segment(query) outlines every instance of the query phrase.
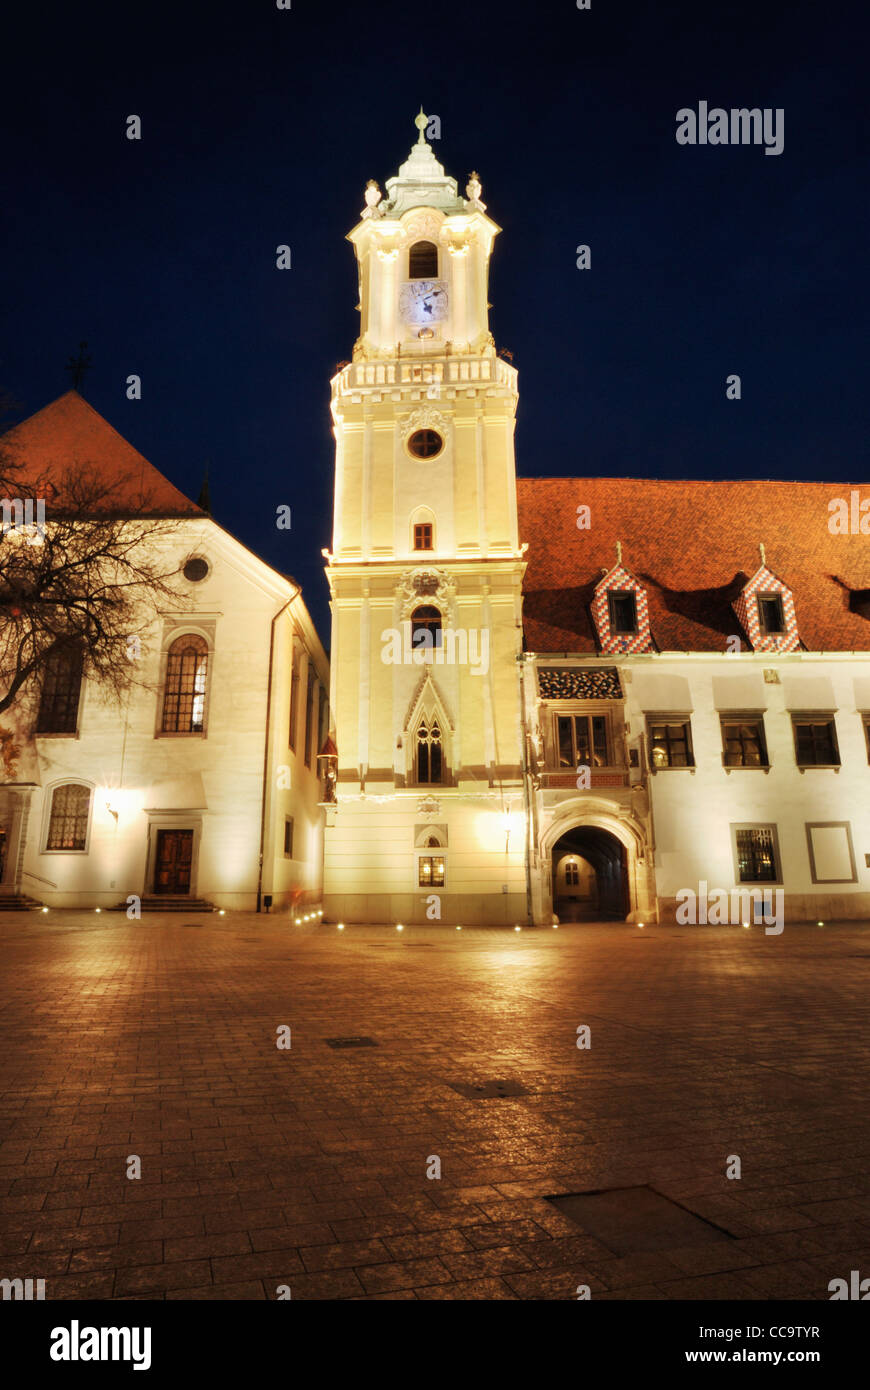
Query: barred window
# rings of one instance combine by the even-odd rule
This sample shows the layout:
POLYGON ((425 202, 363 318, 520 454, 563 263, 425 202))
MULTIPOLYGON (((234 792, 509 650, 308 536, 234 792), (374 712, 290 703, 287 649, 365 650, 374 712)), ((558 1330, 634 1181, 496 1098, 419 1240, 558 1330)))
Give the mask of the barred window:
POLYGON ((754 827, 736 827, 735 832, 737 878, 739 882, 779 882, 779 874, 774 826, 756 826, 754 827))
POLYGON ((72 783, 59 786, 53 791, 46 850, 84 851, 86 847, 87 830, 91 796, 91 788, 72 783))
POLYGON ((78 646, 57 651, 47 661, 43 676, 36 730, 37 734, 54 733, 76 734, 83 665, 82 651, 78 646))
POLYGON ((208 671, 208 646, 204 638, 195 634, 186 634, 173 641, 168 653, 163 710, 162 731, 166 733, 202 733, 204 725, 204 713, 208 671))

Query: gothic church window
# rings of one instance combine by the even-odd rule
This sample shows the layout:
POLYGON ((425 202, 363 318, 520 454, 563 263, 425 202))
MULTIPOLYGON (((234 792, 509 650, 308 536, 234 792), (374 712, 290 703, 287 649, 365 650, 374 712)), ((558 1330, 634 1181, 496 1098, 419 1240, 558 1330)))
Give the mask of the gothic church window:
POLYGON ((442 782, 442 750, 441 731, 436 718, 429 721, 423 719, 417 729, 416 748, 416 768, 418 784, 437 784, 442 782))

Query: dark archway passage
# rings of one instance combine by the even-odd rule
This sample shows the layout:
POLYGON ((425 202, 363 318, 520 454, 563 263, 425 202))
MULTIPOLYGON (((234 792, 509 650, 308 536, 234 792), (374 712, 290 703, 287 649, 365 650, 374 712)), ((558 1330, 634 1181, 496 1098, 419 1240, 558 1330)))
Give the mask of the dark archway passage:
POLYGON ((593 916, 599 920, 626 920, 631 909, 628 885, 627 853, 624 845, 615 835, 601 828, 592 826, 577 826, 564 833, 553 846, 551 871, 553 888, 553 910, 563 920, 580 920, 593 916), (579 901, 565 882, 565 855, 574 856, 592 866, 595 878, 595 892, 591 900, 579 901))

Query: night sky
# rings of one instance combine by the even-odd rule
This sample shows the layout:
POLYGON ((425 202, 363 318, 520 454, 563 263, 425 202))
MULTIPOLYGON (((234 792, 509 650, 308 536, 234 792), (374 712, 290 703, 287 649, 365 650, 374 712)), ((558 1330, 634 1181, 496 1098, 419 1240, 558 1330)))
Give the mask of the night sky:
POLYGON ((867 476, 867 76, 861 7, 810 2, 623 4, 598 0, 584 13, 573 0, 534 4, 293 1, 289 12, 268 1, 97 6, 84 3, 23 5, 3 20, 0 382, 28 416, 69 388, 64 363, 85 338, 95 363, 82 391, 94 406, 186 494, 196 498, 208 462, 215 519, 277 568, 298 578, 327 648, 330 640, 321 551, 331 540, 333 452, 328 380, 358 334, 356 266, 346 234, 357 222, 367 178, 385 183, 410 152, 419 105, 442 121, 434 152, 463 189, 470 169, 479 170, 488 212, 501 227, 491 273, 492 330, 519 370, 519 474, 864 480, 867 476), (677 109, 709 105, 785 108, 785 152, 769 157, 761 146, 683 147, 675 142, 677 109), (743 400, 726 401, 725 378, 740 373, 743 400), (275 529, 277 505, 293 507, 292 531, 275 529), (143 400, 126 400, 128 374, 142 376, 143 400), (276 246, 291 246, 293 270, 276 270, 276 246), (576 269, 577 244, 592 246, 592 270, 576 269), (142 117, 142 141, 125 138, 127 115, 142 117))

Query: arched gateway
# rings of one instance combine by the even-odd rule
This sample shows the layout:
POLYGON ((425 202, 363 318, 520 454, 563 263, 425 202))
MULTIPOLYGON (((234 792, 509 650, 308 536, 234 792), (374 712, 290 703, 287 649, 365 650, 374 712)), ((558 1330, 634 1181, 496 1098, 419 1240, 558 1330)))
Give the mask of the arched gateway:
POLYGON ((570 807, 565 805, 542 835, 539 852, 540 895, 535 918, 544 923, 554 914, 561 921, 634 921, 655 920, 655 896, 652 884, 652 871, 643 828, 632 816, 615 814, 610 807, 599 806, 594 808, 588 804, 570 807))

